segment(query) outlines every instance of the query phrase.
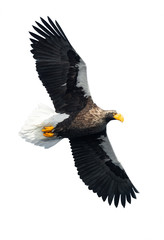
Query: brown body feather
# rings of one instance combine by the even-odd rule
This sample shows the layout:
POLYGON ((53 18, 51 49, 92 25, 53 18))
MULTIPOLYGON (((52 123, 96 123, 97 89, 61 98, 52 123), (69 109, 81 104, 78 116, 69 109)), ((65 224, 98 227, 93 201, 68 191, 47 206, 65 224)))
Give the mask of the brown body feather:
POLYGON ((82 136, 92 134, 104 130, 106 126, 108 114, 111 114, 111 111, 107 111, 103 110, 96 105, 92 100, 90 97, 89 97, 86 105, 84 109, 83 109, 79 112, 71 115, 69 118, 58 124, 55 130, 56 134, 57 132, 59 136, 70 138, 82 136))
POLYGON ((78 128, 83 129, 88 128, 95 127, 102 123, 103 123, 103 119, 105 119, 105 112, 94 103, 93 103, 92 99, 88 99, 88 101, 86 107, 80 111, 72 122, 70 127, 73 128, 78 128))

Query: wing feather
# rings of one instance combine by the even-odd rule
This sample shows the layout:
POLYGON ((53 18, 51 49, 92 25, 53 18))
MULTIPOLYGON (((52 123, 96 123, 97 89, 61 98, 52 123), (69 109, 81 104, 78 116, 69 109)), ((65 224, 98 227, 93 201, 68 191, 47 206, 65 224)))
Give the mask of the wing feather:
POLYGON ((73 112, 78 112, 83 109, 86 105, 89 97, 91 99, 87 81, 86 66, 84 62, 73 48, 67 38, 57 21, 53 22, 48 16, 48 22, 41 18, 42 24, 36 21, 37 27, 33 26, 36 33, 29 32, 33 38, 30 39, 32 43, 32 48, 31 52, 36 60, 36 68, 38 72, 39 77, 45 87, 51 98, 56 109, 56 112, 69 114, 73 112))
POLYGON ((122 166, 117 159, 115 154, 110 143, 106 134, 106 129, 103 132, 83 137, 70 139, 70 142, 75 162, 75 166, 77 167, 78 173, 80 177, 88 187, 88 188, 94 192, 105 201, 107 198, 109 204, 114 203, 117 208, 120 201, 124 208, 127 202, 131 203, 131 197, 136 198, 135 192, 138 193, 137 189, 134 186, 130 180, 122 166))

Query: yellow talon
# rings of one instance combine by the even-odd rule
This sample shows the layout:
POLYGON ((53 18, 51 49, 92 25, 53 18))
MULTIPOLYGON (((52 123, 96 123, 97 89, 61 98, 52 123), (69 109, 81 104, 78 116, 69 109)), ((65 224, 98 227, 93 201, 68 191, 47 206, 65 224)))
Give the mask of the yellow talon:
POLYGON ((48 132, 42 134, 46 137, 53 137, 54 135, 54 133, 48 132))
POLYGON ((48 126, 50 127, 45 127, 41 130, 44 132, 50 132, 55 128, 52 126, 48 126))
POLYGON ((44 136, 47 137, 53 137, 55 134, 51 131, 55 128, 52 126, 46 126, 48 127, 44 127, 42 130, 44 136))

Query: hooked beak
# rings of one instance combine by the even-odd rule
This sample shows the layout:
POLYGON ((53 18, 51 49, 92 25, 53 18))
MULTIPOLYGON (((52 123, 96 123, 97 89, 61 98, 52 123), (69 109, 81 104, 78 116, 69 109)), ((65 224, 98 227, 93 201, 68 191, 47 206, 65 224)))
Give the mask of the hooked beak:
POLYGON ((120 114, 115 114, 114 117, 115 119, 120 121, 123 122, 124 121, 124 117, 120 114))

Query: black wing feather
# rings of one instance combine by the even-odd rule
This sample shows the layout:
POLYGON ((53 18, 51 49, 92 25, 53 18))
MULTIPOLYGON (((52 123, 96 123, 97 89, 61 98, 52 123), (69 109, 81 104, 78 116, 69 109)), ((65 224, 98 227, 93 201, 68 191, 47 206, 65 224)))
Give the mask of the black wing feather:
POLYGON ((50 31, 48 27, 48 29, 38 22, 36 20, 36 23, 39 27, 41 29, 46 33, 47 33, 48 37, 49 35, 52 36, 55 34, 55 31, 53 32, 50 31))
POLYGON ((80 74, 80 64, 83 64, 83 78, 87 87, 86 71, 86 67, 83 61, 73 48, 69 42, 66 36, 58 23, 56 21, 56 25, 48 16, 48 22, 41 18, 42 24, 37 22, 36 23, 38 27, 34 26, 33 27, 37 34, 30 32, 30 33, 34 39, 31 39, 32 45, 31 43, 32 48, 31 52, 36 60, 36 68, 38 72, 39 77, 49 94, 53 102, 56 112, 69 114, 73 112, 78 112, 83 109, 86 105, 88 100, 89 94, 86 94, 86 90, 82 85, 78 85, 78 77, 80 74))
POLYGON ((116 157, 110 144, 106 134, 106 129, 103 132, 91 135, 78 138, 70 139, 71 146, 73 155, 75 160, 75 166, 77 167, 78 173, 80 177, 88 187, 88 188, 94 192, 105 201, 108 197, 108 202, 111 206, 113 200, 116 207, 117 207, 120 200, 123 207, 126 205, 126 200, 131 204, 131 197, 136 198, 135 192, 138 193, 137 189, 134 186, 127 175, 122 166, 118 161, 116 157))
MULTIPOLYGON (((49 29, 51 33, 56 34, 56 33, 52 27, 42 18, 40 18, 42 22, 47 28, 48 29, 49 29)), ((40 25, 41 25, 41 24, 40 23, 40 25)), ((42 27, 43 27, 43 26, 42 25, 42 27)))

